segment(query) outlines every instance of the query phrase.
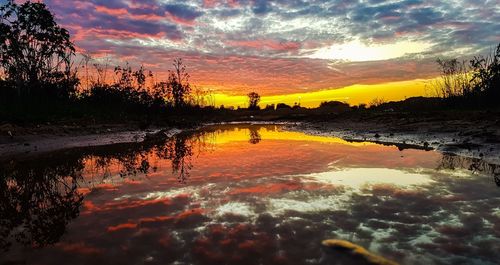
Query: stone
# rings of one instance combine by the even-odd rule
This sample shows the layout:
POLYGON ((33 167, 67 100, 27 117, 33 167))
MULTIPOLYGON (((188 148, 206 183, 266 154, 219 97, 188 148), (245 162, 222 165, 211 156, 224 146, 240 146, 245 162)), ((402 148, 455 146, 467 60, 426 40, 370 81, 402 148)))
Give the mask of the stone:
POLYGON ((369 265, 397 265, 398 263, 389 260, 383 257, 374 254, 370 252, 364 248, 348 241, 342 240, 329 239, 322 242, 324 253, 321 264, 346 264, 369 265))

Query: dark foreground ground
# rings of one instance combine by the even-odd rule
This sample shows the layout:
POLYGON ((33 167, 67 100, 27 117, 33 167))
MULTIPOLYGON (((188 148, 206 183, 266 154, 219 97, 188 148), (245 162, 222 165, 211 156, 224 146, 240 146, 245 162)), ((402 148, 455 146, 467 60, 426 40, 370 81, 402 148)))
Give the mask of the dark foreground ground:
POLYGON ((263 122, 270 123, 279 122, 286 123, 288 128, 312 134, 335 136, 354 141, 372 141, 384 143, 397 143, 402 148, 416 148, 433 149, 482 159, 494 163, 500 163, 500 111, 446 111, 424 112, 364 111, 354 111, 341 113, 329 112, 316 112, 305 110, 292 110, 288 111, 243 111, 207 116, 200 121, 182 119, 184 122, 161 124, 152 124, 146 127, 137 122, 117 123, 97 123, 89 121, 65 121, 50 123, 16 125, 8 123, 0 123, 0 157, 4 158, 15 155, 27 155, 68 148, 139 141, 162 130, 172 135, 181 129, 197 127, 207 123, 230 122, 263 122))
MULTIPOLYGON (((334 136, 353 141, 371 141, 386 144, 395 144, 401 149, 408 148, 433 149, 475 158, 494 164, 500 164, 500 113, 492 111, 470 111, 408 112, 382 111, 356 111, 341 113, 317 113, 298 110, 294 112, 287 112, 280 116, 275 112, 240 112, 234 116, 227 116, 222 119, 211 117, 204 119, 203 123, 188 122, 173 124, 154 124, 144 128, 136 122, 122 123, 101 123, 78 121, 18 125, 7 123, 0 124, 0 166, 13 160, 18 156, 24 157, 61 149, 143 141, 156 136, 163 137, 176 134, 186 129, 192 129, 208 123, 221 122, 266 123, 281 123, 289 129, 317 135, 334 136)), ((350 255, 348 260, 359 259, 358 264, 393 264, 381 257, 375 256, 348 242, 336 242, 333 250, 350 255)))

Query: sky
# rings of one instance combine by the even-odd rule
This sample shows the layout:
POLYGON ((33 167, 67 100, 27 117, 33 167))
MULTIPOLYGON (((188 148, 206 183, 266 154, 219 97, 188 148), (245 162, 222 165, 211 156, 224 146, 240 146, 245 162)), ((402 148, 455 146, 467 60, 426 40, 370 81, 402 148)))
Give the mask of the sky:
POLYGON ((68 29, 79 51, 87 53, 98 59, 107 58, 117 63, 143 64, 147 68, 161 75, 171 68, 172 59, 182 57, 191 75, 191 83, 216 95, 216 104, 239 105, 245 102, 243 95, 253 91, 262 95, 263 102, 284 101, 288 103, 302 100, 301 104, 313 106, 324 100, 339 100, 357 104, 376 98, 396 100, 412 96, 429 95, 429 80, 439 75, 435 61, 437 57, 464 57, 487 53, 500 41, 500 0, 454 0, 450 1, 418 0, 389 1, 375 0, 342 0, 326 1, 278 0, 274 1, 256 0, 192 0, 180 1, 156 0, 44 0, 55 15, 59 24, 68 29))

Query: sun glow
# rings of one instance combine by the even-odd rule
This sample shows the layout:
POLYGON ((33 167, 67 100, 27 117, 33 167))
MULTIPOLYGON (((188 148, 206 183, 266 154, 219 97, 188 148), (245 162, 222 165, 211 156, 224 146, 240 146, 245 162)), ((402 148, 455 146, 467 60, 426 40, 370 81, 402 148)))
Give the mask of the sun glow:
POLYGON ((433 45, 423 42, 417 42, 403 41, 386 44, 376 44, 368 45, 356 40, 348 43, 332 45, 333 46, 321 48, 312 54, 310 57, 318 59, 341 60, 356 62, 367 61, 375 61, 392 59, 423 52, 429 49, 433 45))
MULTIPOLYGON (((368 104, 376 98, 388 101, 396 101, 411 97, 420 96, 429 96, 428 85, 431 80, 422 80, 418 80, 402 81, 368 85, 354 85, 336 89, 328 89, 314 92, 298 93, 282 95, 278 95, 262 96, 260 105, 263 107, 270 104, 284 103, 290 105, 297 103, 304 107, 317 107, 321 102, 328 101, 339 101, 348 103, 352 105, 364 104, 368 104)), ((216 106, 225 105, 223 106, 247 107, 248 103, 248 96, 240 95, 216 94, 213 95, 216 106)))

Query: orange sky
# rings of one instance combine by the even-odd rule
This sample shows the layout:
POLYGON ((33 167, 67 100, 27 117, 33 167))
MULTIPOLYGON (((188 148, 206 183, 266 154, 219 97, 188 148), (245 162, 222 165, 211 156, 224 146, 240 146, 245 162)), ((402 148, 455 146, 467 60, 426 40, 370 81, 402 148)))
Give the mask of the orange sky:
POLYGON ((164 78, 174 58, 184 58, 193 85, 213 93, 216 105, 245 106, 243 96, 252 91, 262 94, 262 104, 282 102, 292 104, 300 100, 303 106, 313 107, 326 100, 341 100, 353 104, 368 103, 375 98, 398 100, 413 96, 429 95, 423 80, 438 77, 437 58, 464 57, 486 53, 500 41, 500 15, 496 1, 447 1, 433 2, 416 0, 408 1, 327 1, 193 0, 179 1, 157 0, 138 1, 118 0, 109 1, 93 0, 42 0, 56 16, 58 23, 69 30, 78 52, 90 54, 98 64, 123 65, 127 62, 136 67, 142 66, 158 74, 158 78, 164 78))

